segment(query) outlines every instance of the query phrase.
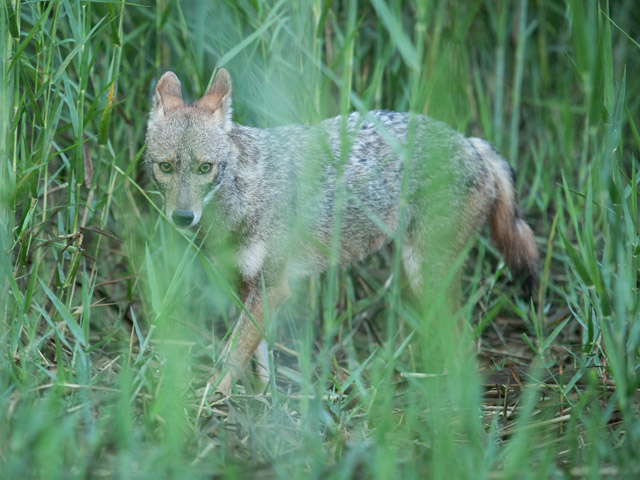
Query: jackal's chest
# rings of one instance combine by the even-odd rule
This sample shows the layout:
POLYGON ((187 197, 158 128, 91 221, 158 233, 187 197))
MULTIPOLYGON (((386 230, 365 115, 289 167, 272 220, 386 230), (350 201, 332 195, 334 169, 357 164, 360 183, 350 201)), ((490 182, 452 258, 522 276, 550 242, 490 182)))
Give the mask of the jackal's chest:
POLYGON ((241 275, 246 279, 255 278, 263 268, 268 252, 268 247, 264 241, 256 241, 244 246, 238 248, 235 253, 235 258, 236 264, 241 275))

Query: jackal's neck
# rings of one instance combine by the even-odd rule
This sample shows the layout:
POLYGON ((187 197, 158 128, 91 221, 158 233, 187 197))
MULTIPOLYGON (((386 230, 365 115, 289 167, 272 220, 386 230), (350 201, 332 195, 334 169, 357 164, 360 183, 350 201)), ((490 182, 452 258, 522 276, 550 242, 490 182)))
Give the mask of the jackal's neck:
POLYGON ((226 168, 225 177, 222 182, 216 199, 213 203, 218 219, 224 222, 229 230, 238 231, 246 221, 248 216, 253 216, 257 197, 262 183, 263 172, 264 168, 262 158, 264 147, 263 130, 235 124, 229 134, 232 145, 226 168))

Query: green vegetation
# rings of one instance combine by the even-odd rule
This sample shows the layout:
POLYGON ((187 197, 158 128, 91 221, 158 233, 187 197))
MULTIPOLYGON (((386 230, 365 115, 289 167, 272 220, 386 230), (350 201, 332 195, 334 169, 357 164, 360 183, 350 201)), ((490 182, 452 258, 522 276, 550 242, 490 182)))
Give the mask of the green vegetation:
POLYGON ((640 216, 639 212, 640 22, 636 1, 477 0, 265 1, 30 1, 6 0, 0 4, 0 311, 0 477, 5 478, 250 478, 254 476, 285 478, 640 478, 640 412, 640 216), (263 127, 296 122, 311 123, 349 110, 381 108, 426 113, 469 135, 487 137, 517 170, 521 208, 535 231, 543 260, 541 291, 531 303, 521 299, 499 257, 483 235, 465 263, 462 313, 469 327, 463 335, 402 301, 395 251, 390 249, 347 271, 335 270, 294 285, 294 296, 267 328, 275 348, 277 389, 258 395, 246 381, 244 394, 221 400, 205 390, 218 349, 239 308, 236 288, 223 273, 229 259, 206 260, 162 215, 161 201, 141 168, 146 120, 153 86, 163 70, 175 70, 192 99, 202 94, 221 65, 233 75, 235 121, 263 127))

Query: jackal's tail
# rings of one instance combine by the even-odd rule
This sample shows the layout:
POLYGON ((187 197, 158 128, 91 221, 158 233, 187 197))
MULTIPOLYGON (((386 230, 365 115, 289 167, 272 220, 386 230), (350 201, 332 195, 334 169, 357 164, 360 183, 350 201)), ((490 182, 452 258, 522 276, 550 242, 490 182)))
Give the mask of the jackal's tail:
POLYGON ((507 264, 514 274, 522 283, 522 287, 527 295, 532 295, 538 284, 538 252, 533 233, 530 227, 522 217, 517 202, 514 182, 515 178, 515 171, 499 155, 488 142, 473 137, 470 141, 485 161, 494 179, 496 192, 496 197, 489 214, 489 219, 492 241, 503 255, 507 264))

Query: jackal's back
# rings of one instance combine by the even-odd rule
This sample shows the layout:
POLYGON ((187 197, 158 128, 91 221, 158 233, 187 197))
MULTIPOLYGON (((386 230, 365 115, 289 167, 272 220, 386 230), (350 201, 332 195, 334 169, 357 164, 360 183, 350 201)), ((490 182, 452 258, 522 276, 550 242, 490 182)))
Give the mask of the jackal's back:
POLYGON ((307 273, 323 270, 327 265, 334 236, 340 236, 337 262, 345 264, 360 260, 386 243, 402 228, 403 232, 414 225, 416 217, 451 217, 451 210, 463 208, 465 198, 478 184, 487 168, 465 138, 442 123, 425 116, 383 111, 373 111, 364 115, 356 113, 327 120, 315 127, 286 126, 265 131, 266 153, 263 160, 270 166, 266 169, 271 179, 278 178, 278 182, 267 181, 271 189, 282 192, 280 209, 286 219, 288 215, 294 230, 286 229, 296 243, 295 253, 289 260, 292 270, 307 273))

